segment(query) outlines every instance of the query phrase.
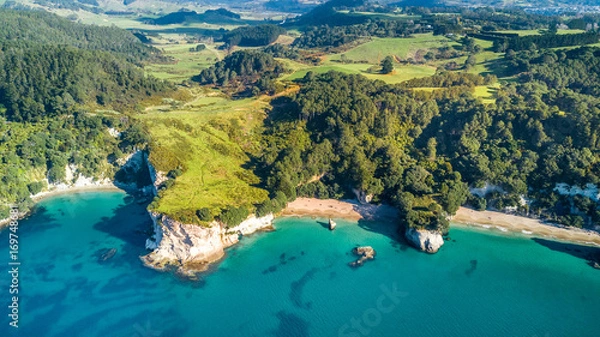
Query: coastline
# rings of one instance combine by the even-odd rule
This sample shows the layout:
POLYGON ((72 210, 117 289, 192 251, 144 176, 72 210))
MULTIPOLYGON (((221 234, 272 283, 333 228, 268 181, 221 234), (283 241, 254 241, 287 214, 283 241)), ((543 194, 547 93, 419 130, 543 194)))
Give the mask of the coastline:
MULTIPOLYGON (((600 234, 596 232, 574 228, 567 228, 545 223, 540 220, 493 211, 477 211, 464 207, 460 207, 456 214, 451 220, 453 226, 482 229, 504 233, 515 233, 527 237, 536 237, 548 239, 555 241, 574 243, 592 246, 600 247, 600 234)), ((281 216, 340 218, 354 221, 367 220, 396 219, 398 215, 396 209, 387 205, 362 204, 352 200, 317 199, 311 198, 298 198, 289 204, 282 212, 281 216)))
POLYGON ((464 207, 460 207, 455 216, 452 217, 451 222, 462 227, 475 227, 500 233, 516 233, 526 237, 537 237, 556 241, 574 243, 592 246, 600 247, 600 234, 592 231, 575 228, 567 228, 542 222, 541 220, 493 211, 478 211, 464 207))
POLYGON ((81 192, 107 191, 123 191, 111 182, 110 184, 88 185, 68 187, 69 188, 54 189, 49 191, 41 192, 31 197, 32 200, 37 203, 38 202, 48 198, 60 195, 81 192))
MULTIPOLYGON (((114 191, 112 192, 123 191, 119 188, 111 181, 108 182, 95 184, 66 186, 57 187, 51 190, 41 192, 35 195, 31 196, 31 198, 35 204, 45 199, 59 195, 83 192, 106 191, 114 191)), ((2 230, 10 223, 11 219, 9 217, 4 219, 0 219, 0 231, 2 230)), ((19 213, 19 219, 20 220, 27 216, 29 212, 24 213, 19 213)))
MULTIPOLYGON (((460 207, 456 214, 451 220, 453 226, 472 228, 494 231, 498 233, 514 233, 527 237, 538 237, 563 242, 575 243, 590 246, 600 247, 600 234, 592 231, 573 228, 567 228, 545 223, 540 220, 493 211, 477 211, 464 207, 460 207)), ((398 215, 397 211, 394 207, 386 205, 362 204, 354 200, 345 200, 306 198, 301 197, 292 202, 288 203, 287 207, 282 211, 281 216, 288 217, 308 217, 339 218, 354 221, 365 220, 369 221, 397 219, 398 215)), ((102 183, 64 187, 64 186, 36 194, 31 199, 36 203, 49 197, 80 192, 109 191, 123 191, 111 181, 102 183)), ((0 219, 0 230, 4 229, 10 222, 10 218, 0 219)), ((24 218, 27 214, 20 214, 19 219, 24 218)))
POLYGON ((398 215, 397 211, 394 207, 387 205, 361 204, 354 200, 319 199, 313 198, 307 198, 301 197, 288 204, 281 214, 283 216, 313 217, 334 218, 339 218, 356 221, 361 220, 367 220, 396 219, 398 215))

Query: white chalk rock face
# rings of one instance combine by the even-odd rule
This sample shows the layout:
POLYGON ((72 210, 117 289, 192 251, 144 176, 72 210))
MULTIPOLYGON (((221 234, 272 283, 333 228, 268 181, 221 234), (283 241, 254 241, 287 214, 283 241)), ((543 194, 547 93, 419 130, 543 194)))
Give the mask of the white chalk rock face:
POLYGON ((183 273, 202 271, 206 269, 210 263, 216 262, 224 256, 224 249, 238 242, 240 235, 248 235, 260 230, 272 228, 273 214, 260 218, 251 216, 239 225, 230 229, 224 228, 217 222, 212 222, 209 227, 203 227, 196 225, 180 223, 164 215, 156 213, 150 213, 154 223, 154 236, 146 241, 146 247, 154 250, 149 254, 142 257, 143 262, 148 266, 156 269, 163 270, 169 266, 177 267, 183 273))
POLYGON ((243 235, 248 235, 260 230, 263 230, 272 227, 272 223, 274 218, 273 214, 269 214, 265 216, 258 218, 256 216, 252 215, 245 220, 237 226, 230 229, 229 231, 235 231, 240 233, 243 235))
POLYGON ((424 229, 417 229, 411 228, 406 231, 405 236, 410 243, 421 250, 428 253, 436 253, 444 243, 443 237, 440 233, 436 231, 432 231, 424 229))

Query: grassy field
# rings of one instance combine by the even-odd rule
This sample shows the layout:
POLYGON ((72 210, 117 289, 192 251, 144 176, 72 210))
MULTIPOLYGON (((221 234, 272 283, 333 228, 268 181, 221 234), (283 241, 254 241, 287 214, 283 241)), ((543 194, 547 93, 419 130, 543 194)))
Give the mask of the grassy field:
MULTIPOLYGON (((499 33, 502 33, 517 34, 520 36, 536 35, 540 35, 545 32, 542 30, 507 30, 503 31, 499 31, 499 33)), ((575 29, 571 30, 567 30, 559 29, 556 34, 576 34, 583 33, 586 31, 582 30, 579 30, 575 29)))
POLYGON ((496 84, 488 86, 483 85, 481 86, 476 86, 473 95, 481 99, 483 103, 488 104, 494 103, 496 102, 497 92, 501 84, 497 83, 496 84))
MULTIPOLYGON (((496 102, 496 98, 497 92, 501 84, 497 83, 492 85, 486 86, 487 85, 475 86, 473 92, 473 96, 481 99, 484 104, 491 104, 496 102)), ((440 90, 443 88, 431 87, 423 87, 419 88, 415 88, 412 90, 418 91, 422 91, 431 92, 436 90, 440 90)))
POLYGON ((371 64, 378 64, 385 56, 396 56, 400 58, 405 58, 409 57, 417 51, 433 48, 438 48, 456 43, 447 38, 440 36, 434 36, 431 34, 418 34, 411 38, 375 38, 371 41, 358 46, 343 53, 335 54, 327 57, 327 61, 337 60, 341 60, 341 55, 344 54, 347 59, 353 61, 365 61, 371 64))
POLYGON ((165 45, 157 45, 156 47, 164 51, 165 55, 173 57, 176 63, 170 64, 154 64, 146 66, 146 72, 158 78, 164 79, 179 83, 196 75, 202 70, 209 67, 222 58, 223 54, 214 48, 214 45, 206 45, 206 49, 200 52, 190 52, 189 49, 194 47, 198 44, 169 44, 165 45))
POLYGON ((381 80, 389 84, 399 83, 414 78, 418 78, 430 76, 435 73, 435 68, 430 66, 419 66, 417 65, 401 66, 396 65, 395 71, 391 74, 386 74, 368 73, 367 70, 373 65, 365 64, 352 64, 328 63, 320 66, 304 66, 302 65, 294 70, 292 74, 283 77, 282 80, 293 80, 304 77, 307 72, 311 71, 315 73, 324 73, 330 71, 337 71, 350 74, 360 74, 372 80, 381 80))
POLYGON ((163 105, 148 108, 146 113, 139 116, 148 127, 152 140, 150 160, 159 171, 167 172, 180 166, 185 172, 177 178, 173 186, 164 191, 156 210, 168 214, 178 214, 208 207, 216 214, 227 205, 250 205, 264 200, 269 196, 266 191, 255 186, 260 181, 251 171, 242 167, 249 161, 246 151, 257 145, 253 143, 252 131, 262 122, 265 115, 265 109, 268 105, 267 100, 263 98, 256 99, 230 100, 218 92, 197 88, 192 90, 192 99, 185 103, 167 102, 163 105))
POLYGON ((349 10, 338 10, 339 13, 347 14, 349 16, 353 16, 358 17, 363 16, 367 16, 373 20, 378 19, 384 19, 400 21, 417 20, 422 17, 419 15, 409 15, 401 13, 380 13, 370 12, 356 11, 351 13, 349 10))
POLYGON ((318 66, 311 66, 288 60, 280 60, 293 72, 281 80, 292 80, 304 77, 307 72, 324 73, 330 71, 338 71, 350 74, 360 74, 370 79, 384 81, 391 84, 398 83, 414 78, 419 78, 433 75, 436 69, 435 65, 401 65, 396 62, 394 73, 385 75, 367 71, 374 66, 377 66, 384 57, 390 55, 399 58, 406 58, 418 50, 425 50, 431 48, 436 48, 455 43, 446 38, 434 36, 430 34, 420 34, 413 38, 375 38, 371 41, 358 46, 343 53, 324 56, 322 63, 318 66), (341 63, 342 54, 350 61, 362 61, 367 63, 341 63))

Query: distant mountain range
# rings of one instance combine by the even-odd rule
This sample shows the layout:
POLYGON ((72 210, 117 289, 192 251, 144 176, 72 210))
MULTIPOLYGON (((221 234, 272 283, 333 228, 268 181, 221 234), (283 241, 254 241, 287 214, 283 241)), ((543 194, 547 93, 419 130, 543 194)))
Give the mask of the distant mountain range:
POLYGON ((223 7, 234 10, 255 11, 262 11, 266 10, 279 12, 300 13, 306 12, 318 5, 327 1, 323 0, 7 0, 0 2, 4 7, 17 8, 24 8, 28 7, 37 8, 42 7, 50 9, 64 9, 76 11, 83 10, 97 13, 104 12, 124 12, 151 13, 158 14, 163 13, 176 12, 182 9, 193 10, 200 12, 208 8, 223 7))
POLYGON ((143 20, 149 24, 162 25, 175 24, 199 22, 214 24, 240 24, 244 23, 239 14, 237 14, 222 8, 215 10, 208 10, 203 13, 199 13, 192 11, 184 10, 167 14, 167 15, 154 19, 143 20))
MULTIPOLYGON (((362 6, 394 5, 401 6, 422 6, 426 7, 441 6, 483 6, 506 7, 524 7, 529 9, 542 11, 549 8, 563 8, 568 10, 576 6, 600 6, 600 0, 332 0, 327 3, 323 0, 6 0, 2 6, 14 8, 41 7, 51 9, 71 10, 75 12, 82 10, 97 13, 140 13, 156 15, 173 13, 173 16, 163 17, 165 22, 170 21, 178 23, 185 22, 207 22, 229 24, 234 24, 240 19, 218 10, 202 12, 207 8, 223 7, 236 12, 242 11, 296 13, 306 13, 316 8, 356 8, 362 6)), ((158 18, 155 24, 163 24, 158 18)))

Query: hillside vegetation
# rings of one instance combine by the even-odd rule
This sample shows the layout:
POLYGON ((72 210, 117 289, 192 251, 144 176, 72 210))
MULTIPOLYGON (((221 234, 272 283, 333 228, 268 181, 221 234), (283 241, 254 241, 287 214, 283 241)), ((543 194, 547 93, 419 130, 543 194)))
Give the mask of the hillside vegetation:
POLYGON ((152 19, 145 19, 144 21, 150 24, 157 25, 165 25, 197 22, 215 24, 238 24, 243 23, 239 14, 234 13, 222 8, 214 10, 207 10, 203 13, 198 13, 194 11, 183 10, 167 14, 158 18, 152 19))
POLYGON ((251 170, 245 168, 250 161, 249 154, 256 150, 257 140, 253 135, 254 131, 262 122, 267 104, 259 99, 248 99, 232 101, 212 91, 201 91, 193 93, 194 100, 155 108, 140 116, 148 127, 152 141, 150 145, 150 160, 157 170, 168 173, 170 178, 162 187, 158 198, 149 207, 154 210, 168 214, 174 218, 189 223, 198 223, 205 224, 230 206, 253 209, 254 205, 262 202, 268 198, 268 191, 258 187, 260 180, 251 170), (199 219, 198 215, 199 210, 204 210, 205 216, 199 219))
POLYGON ((79 174, 95 178, 112 178, 116 170, 115 161, 127 153, 144 146, 148 139, 145 132, 127 113, 137 109, 137 104, 156 95, 165 95, 174 90, 171 86, 144 74, 143 70, 127 60, 145 60, 155 54, 154 50, 143 45, 129 33, 115 28, 105 28, 73 24, 47 13, 19 13, 11 11, 0 11, 0 19, 15 23, 21 30, 8 29, 4 24, 0 29, 0 110, 0 178, 2 184, 0 191, 0 219, 7 216, 6 204, 16 204, 25 212, 31 205, 30 195, 43 191, 48 184, 73 183, 66 179, 77 179, 79 174), (66 165, 77 168, 77 175, 71 178, 66 175, 66 165), (109 128, 121 131, 120 136, 110 135, 109 128))
POLYGON ((0 19, 2 23, 0 27, 0 43, 11 42, 18 45, 22 44, 26 46, 31 44, 56 46, 61 45, 66 45, 82 49, 109 51, 130 61, 139 62, 156 58, 160 56, 157 50, 142 43, 130 32, 114 27, 105 27, 77 24, 53 14, 41 11, 19 11, 0 9, 0 19))
POLYGON ((263 92, 269 92, 273 94, 275 90, 273 80, 283 73, 284 69, 281 63, 275 60, 271 55, 258 51, 253 51, 243 50, 231 54, 207 69, 202 70, 200 74, 193 78, 201 84, 206 84, 217 85, 223 88, 227 88, 229 92, 237 94, 247 91, 252 91, 254 95, 263 92))

